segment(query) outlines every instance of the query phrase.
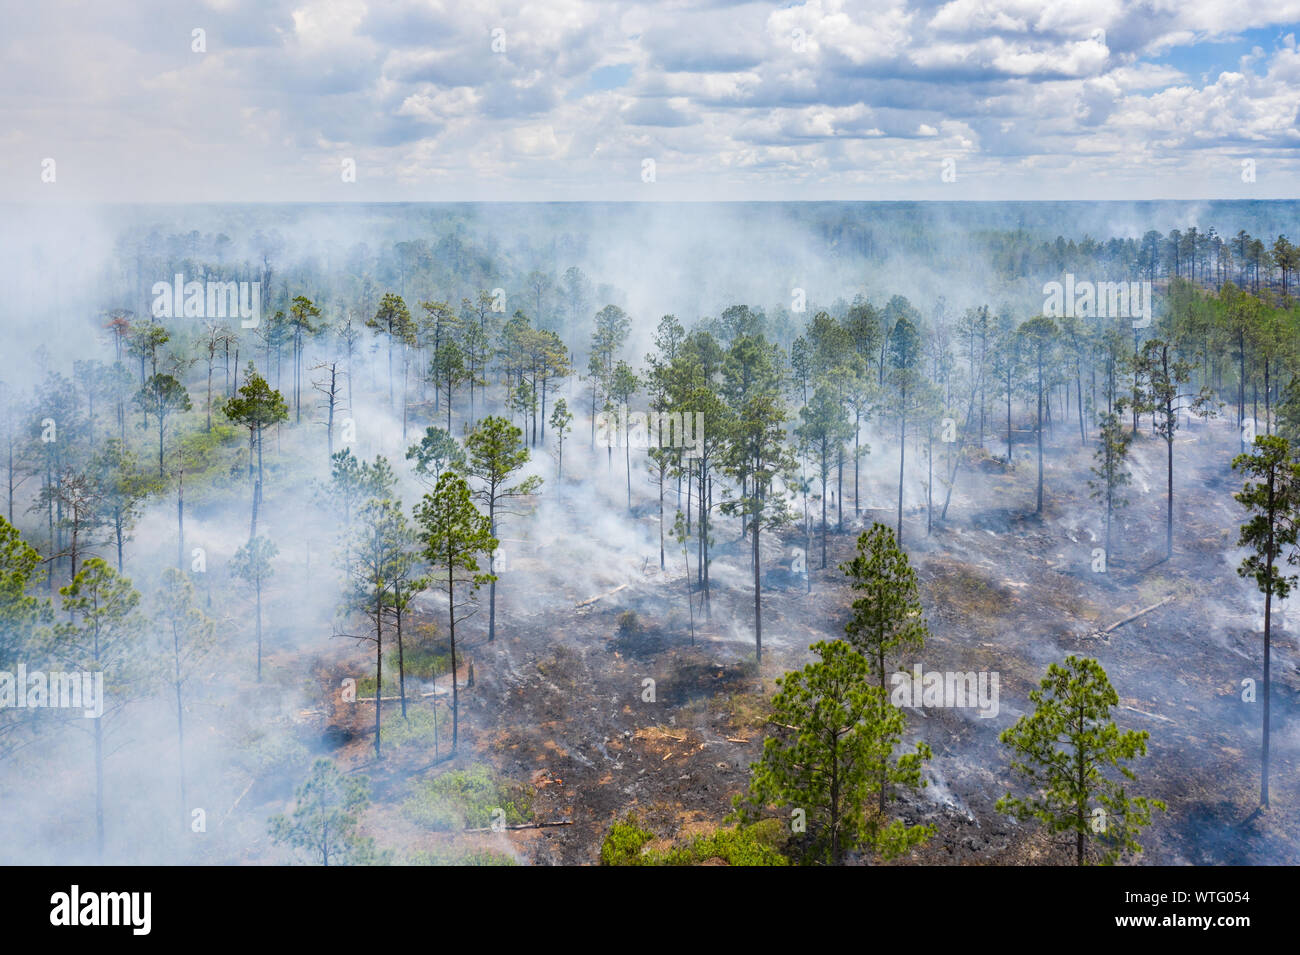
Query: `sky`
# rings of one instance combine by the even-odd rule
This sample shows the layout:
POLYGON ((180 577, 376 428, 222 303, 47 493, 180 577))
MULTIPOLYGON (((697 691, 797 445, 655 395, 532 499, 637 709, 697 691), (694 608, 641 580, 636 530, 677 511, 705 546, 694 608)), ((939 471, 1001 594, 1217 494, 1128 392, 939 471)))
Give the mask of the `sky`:
POLYGON ((0 201, 261 202, 290 201, 504 201, 911 200, 1290 198, 1300 195, 1298 0, 1258 4, 1227 0, 982 0, 770 3, 607 0, 391 0, 244 0, 22 3, 0 0, 0 201))

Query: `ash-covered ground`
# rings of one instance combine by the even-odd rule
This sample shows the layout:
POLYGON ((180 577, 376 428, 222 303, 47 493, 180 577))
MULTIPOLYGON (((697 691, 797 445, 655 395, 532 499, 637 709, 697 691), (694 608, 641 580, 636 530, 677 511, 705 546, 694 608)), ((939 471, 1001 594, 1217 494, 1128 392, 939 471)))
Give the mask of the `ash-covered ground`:
MULTIPOLYGON (((1262 598, 1236 571, 1242 509, 1230 496, 1240 483, 1227 465, 1237 450, 1237 430, 1225 422, 1193 422, 1176 436, 1175 556, 1164 560, 1164 442, 1144 430, 1134 445, 1130 505, 1118 512, 1108 573, 1094 571, 1101 506, 1088 495, 1090 453, 1064 425, 1048 436, 1044 515, 1034 516, 1035 465, 1031 444, 1016 445, 1014 467, 987 455, 967 454, 945 521, 938 486, 932 532, 923 506, 905 514, 904 544, 917 571, 930 634, 924 650, 896 663, 927 670, 996 671, 1000 680, 999 712, 987 719, 972 708, 909 708, 909 738, 932 746, 925 789, 894 807, 906 821, 933 823, 937 834, 898 864, 1069 864, 1073 845, 996 813, 994 802, 1016 785, 997 735, 1023 714, 1048 665, 1074 653, 1099 659, 1121 699, 1113 715, 1121 728, 1149 732, 1149 755, 1133 764, 1140 781, 1131 789, 1169 804, 1142 837, 1142 862, 1165 864, 1296 864, 1297 819, 1297 693, 1300 689, 1295 631, 1285 611, 1274 617, 1272 810, 1257 812, 1261 705, 1243 701, 1243 680, 1262 680, 1262 598), (1156 604, 1156 608, 1105 634, 1109 626, 1156 604)), ((509 543, 498 596, 498 638, 488 644, 478 624, 464 647, 474 669, 461 668, 461 745, 454 757, 401 750, 376 764, 372 752, 373 703, 326 704, 306 717, 323 748, 372 779, 377 797, 367 823, 381 838, 415 847, 484 846, 535 864, 595 863, 603 833, 630 811, 667 843, 721 824, 763 746, 765 706, 778 676, 811 660, 810 644, 842 635, 852 597, 838 564, 849 556, 857 534, 874 520, 893 523, 895 487, 863 483, 860 515, 847 499, 841 531, 831 508, 827 567, 821 568, 817 524, 809 547, 801 524, 764 537, 764 653, 761 676, 754 665, 750 547, 729 520, 717 523, 710 619, 704 619, 698 589, 693 592, 694 633, 683 554, 669 541, 666 573, 659 570, 656 502, 636 502, 647 545, 613 559, 584 499, 572 495, 556 503, 575 533, 549 539, 521 538, 509 543), (412 779, 478 763, 533 790, 536 827, 496 833, 433 833, 411 825, 396 808, 412 779), (791 571, 805 548, 812 582, 791 571), (628 610, 636 614, 635 630, 619 626, 628 610)), ((342 645, 335 659, 317 659, 323 697, 332 700, 339 677, 366 662, 342 645)), ((446 677, 416 704, 446 700, 446 677)))

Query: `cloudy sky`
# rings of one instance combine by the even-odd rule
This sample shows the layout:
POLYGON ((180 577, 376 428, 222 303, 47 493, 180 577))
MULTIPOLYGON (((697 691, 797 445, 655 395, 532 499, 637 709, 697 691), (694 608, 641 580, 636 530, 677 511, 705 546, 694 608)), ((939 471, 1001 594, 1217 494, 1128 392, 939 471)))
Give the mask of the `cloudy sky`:
POLYGON ((3 0, 0 69, 0 199, 205 201, 372 200, 1290 198, 1300 195, 1300 55, 1295 47, 1300 0, 1253 3, 1230 0, 949 0, 945 2, 635 2, 631 0, 391 0, 159 0, 20 3, 3 0))

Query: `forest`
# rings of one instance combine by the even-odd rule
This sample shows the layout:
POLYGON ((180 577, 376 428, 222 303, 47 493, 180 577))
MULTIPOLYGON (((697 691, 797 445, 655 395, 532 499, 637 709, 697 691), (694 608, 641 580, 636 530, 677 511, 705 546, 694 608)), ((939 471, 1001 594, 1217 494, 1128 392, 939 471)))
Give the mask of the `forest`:
POLYGON ((1300 650, 1291 597, 1300 564, 1300 249, 1286 237, 1294 202, 1060 203, 103 205, 53 216, 14 206, 0 276, 6 337, 0 380, 0 852, 5 863, 351 865, 1300 864, 1300 650))

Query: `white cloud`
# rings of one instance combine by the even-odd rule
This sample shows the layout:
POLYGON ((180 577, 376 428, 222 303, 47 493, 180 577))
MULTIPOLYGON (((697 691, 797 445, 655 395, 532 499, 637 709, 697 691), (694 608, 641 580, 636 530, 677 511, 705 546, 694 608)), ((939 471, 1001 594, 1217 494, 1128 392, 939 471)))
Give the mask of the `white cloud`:
POLYGON ((1244 8, 1237 2, 1152 0, 1140 8, 1114 0, 955 0, 927 7, 898 0, 808 0, 778 9, 756 2, 652 6, 629 0, 553 0, 526 3, 401 0, 383 5, 362 0, 210 0, 196 12, 146 0, 127 13, 90 7, 77 22, 37 5, 0 40, 0 197, 43 196, 33 163, 48 154, 63 157, 59 189, 70 198, 184 199, 336 199, 338 149, 354 151, 369 172, 353 198, 404 198, 403 184, 440 184, 447 193, 419 198, 548 198, 558 186, 592 198, 640 196, 639 157, 660 156, 659 193, 709 199, 726 187, 816 182, 831 194, 934 179, 931 166, 948 154, 963 157, 962 183, 985 177, 1017 196, 1071 196, 1081 183, 1102 188, 1110 181, 1166 194, 1171 166, 1220 168, 1247 151, 1269 159, 1270 182, 1286 192, 1300 187, 1300 162, 1294 155, 1300 62, 1289 24, 1300 19, 1300 0, 1244 8), (1262 25, 1276 27, 1279 38, 1215 75, 1189 64, 1212 43, 1262 25), (208 53, 189 51, 193 20, 205 21, 208 53), (1160 60, 1172 49, 1192 50, 1171 65, 1160 60), (505 50, 493 52, 493 31, 500 29, 505 50))

